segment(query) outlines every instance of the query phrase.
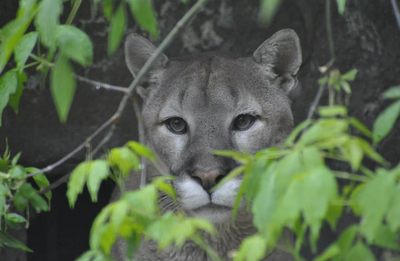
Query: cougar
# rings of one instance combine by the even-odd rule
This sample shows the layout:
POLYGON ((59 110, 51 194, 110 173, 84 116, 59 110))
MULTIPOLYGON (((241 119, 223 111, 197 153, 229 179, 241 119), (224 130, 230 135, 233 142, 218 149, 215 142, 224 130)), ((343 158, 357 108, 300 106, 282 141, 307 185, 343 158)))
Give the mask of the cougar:
MULTIPOLYGON (((170 59, 163 53, 137 91, 143 99, 142 114, 146 144, 155 154, 163 172, 176 177, 172 184, 178 196, 177 203, 166 197, 160 198, 160 208, 164 211, 182 210, 187 216, 204 218, 212 222, 218 234, 214 237, 204 233, 203 238, 223 260, 231 259, 230 253, 238 249, 242 240, 256 232, 252 222, 252 215, 247 211, 245 206, 240 206, 235 222, 231 221, 232 210, 242 177, 239 176, 227 182, 214 192, 210 190, 226 175, 240 164, 233 159, 214 155, 213 150, 228 150, 253 153, 264 148, 280 145, 293 129, 293 118, 287 93, 297 85, 296 75, 302 62, 300 42, 296 33, 289 28, 278 32, 261 44, 251 57, 239 57, 227 54, 209 53, 180 58, 170 59)), ((152 241, 143 241, 134 257, 135 260, 148 261, 162 260, 169 261, 196 261, 211 260, 203 250, 192 242, 186 242, 181 250, 172 247, 162 251, 157 249, 157 244, 152 241)), ((143 65, 154 52, 156 47, 143 37, 134 34, 127 37, 125 45, 126 63, 134 78, 143 65)), ((264 260, 286 261, 292 259, 291 255, 281 250, 277 250, 267 254, 264 260)), ((125 260, 125 242, 117 241, 112 253, 113 258, 120 261, 125 260)), ((125 186, 130 190, 139 189, 140 175, 132 175, 125 186)), ((150 168, 147 174, 148 181, 161 173, 150 168)), ((113 201, 120 196, 120 191, 114 191, 113 201)))

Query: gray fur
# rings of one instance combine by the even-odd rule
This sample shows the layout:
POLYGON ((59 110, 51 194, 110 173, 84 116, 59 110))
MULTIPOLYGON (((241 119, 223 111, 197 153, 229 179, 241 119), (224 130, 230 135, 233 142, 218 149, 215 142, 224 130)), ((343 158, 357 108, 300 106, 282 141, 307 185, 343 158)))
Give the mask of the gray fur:
MULTIPOLYGON (((301 63, 301 52, 298 37, 294 31, 287 29, 278 32, 260 46, 251 57, 244 58, 216 53, 208 53, 195 56, 168 60, 167 56, 162 56, 149 75, 146 88, 140 88, 139 92, 144 100, 142 115, 145 129, 146 143, 156 154, 164 173, 176 176, 173 185, 178 195, 178 203, 172 203, 171 199, 163 197, 160 201, 160 206, 163 211, 181 209, 189 216, 203 217, 214 223, 218 233, 215 238, 204 233, 203 238, 225 260, 229 260, 229 253, 237 249, 244 238, 256 232, 252 224, 252 217, 242 204, 235 223, 231 224, 231 211, 241 180, 241 176, 231 180, 210 195, 202 187, 193 177, 193 171, 212 171, 218 169, 223 175, 240 164, 231 159, 213 155, 213 150, 230 150, 253 153, 264 148, 281 144, 293 128, 293 119, 287 94, 296 84, 296 74, 301 63), (174 134, 166 127, 165 120, 172 117, 181 117, 188 123, 188 132, 184 134, 174 134), (248 130, 240 131, 232 129, 232 123, 237 116, 243 114, 250 114, 256 116, 257 120, 248 130)), ((155 243, 150 241, 143 241, 135 258, 142 261, 169 260, 189 260, 194 261, 209 260, 205 252, 191 242, 187 242, 180 251, 173 248, 159 252, 155 243)), ((156 48, 139 35, 133 35, 127 38, 125 46, 128 67, 134 76, 156 48)), ((287 261, 292 259, 290 255, 280 250, 268 254, 265 260, 287 261)), ((113 251, 113 257, 117 260, 124 260, 125 247, 123 242, 118 242, 113 251)), ((139 184, 139 175, 133 175, 127 185, 127 189, 137 189, 139 184)), ((161 174, 156 171, 148 169, 148 179, 161 174)), ((121 195, 116 191, 113 196, 114 201, 121 195)))

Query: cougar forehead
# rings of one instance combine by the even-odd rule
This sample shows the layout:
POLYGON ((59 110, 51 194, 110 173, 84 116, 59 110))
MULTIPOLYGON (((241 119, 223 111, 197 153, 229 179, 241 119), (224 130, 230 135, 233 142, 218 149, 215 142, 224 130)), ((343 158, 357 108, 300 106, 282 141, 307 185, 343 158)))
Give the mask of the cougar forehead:
POLYGON ((189 129, 190 143, 195 142, 197 138, 202 139, 204 143, 210 142, 210 138, 217 136, 216 143, 209 144, 209 149, 245 149, 250 152, 254 152, 266 146, 275 145, 283 139, 292 128, 292 117, 290 109, 290 102, 285 93, 279 86, 276 76, 271 70, 253 62, 251 58, 237 58, 226 56, 215 56, 215 54, 209 54, 194 58, 190 58, 171 61, 167 67, 154 73, 151 83, 149 96, 146 98, 143 113, 145 124, 148 128, 149 139, 155 138, 150 134, 162 126, 162 122, 169 118, 176 117, 181 117, 188 123, 189 129), (233 135, 240 135, 244 144, 248 135, 230 131, 233 119, 240 114, 247 114, 258 116, 260 121, 265 123, 266 132, 256 138, 260 141, 256 144, 247 143, 241 148, 236 144, 223 144, 224 140, 229 139, 233 135), (267 137, 266 133, 275 134, 267 137), (257 146, 261 142, 261 146, 257 146))

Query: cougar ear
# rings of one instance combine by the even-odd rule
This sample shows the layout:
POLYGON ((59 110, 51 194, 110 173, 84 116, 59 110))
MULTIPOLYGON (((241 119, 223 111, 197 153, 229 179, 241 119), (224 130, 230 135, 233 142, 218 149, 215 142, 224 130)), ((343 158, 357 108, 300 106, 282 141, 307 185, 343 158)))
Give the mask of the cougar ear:
MULTIPOLYGON (((143 37, 137 34, 132 34, 127 37, 125 44, 125 58, 127 66, 130 71, 135 78, 137 74, 156 49, 156 47, 149 41, 143 37)), ((161 54, 158 59, 152 67, 155 68, 164 66, 168 63, 168 59, 166 55, 161 54)))
POLYGON ((278 76, 282 78, 281 83, 282 88, 288 93, 296 86, 297 82, 296 75, 302 62, 301 48, 299 39, 296 33, 290 29, 285 29, 279 31, 268 39, 253 53, 253 57, 256 63, 263 64, 269 67, 271 67, 278 76))

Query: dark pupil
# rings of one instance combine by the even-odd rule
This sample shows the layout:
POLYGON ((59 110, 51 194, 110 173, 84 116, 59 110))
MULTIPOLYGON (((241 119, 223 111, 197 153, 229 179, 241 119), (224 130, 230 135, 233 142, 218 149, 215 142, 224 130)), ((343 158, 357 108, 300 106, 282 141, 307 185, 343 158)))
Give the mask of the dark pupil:
POLYGON ((185 129, 186 124, 185 123, 182 119, 178 118, 173 118, 172 120, 171 118, 170 125, 171 129, 176 132, 183 132, 185 129))
POLYGON ((251 125, 252 121, 252 117, 249 115, 239 115, 235 120, 235 127, 240 130, 241 129, 245 129, 251 125))

